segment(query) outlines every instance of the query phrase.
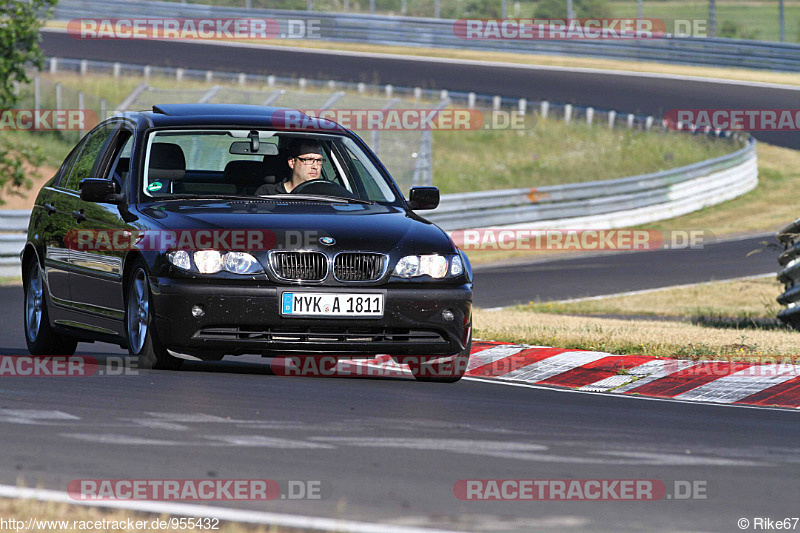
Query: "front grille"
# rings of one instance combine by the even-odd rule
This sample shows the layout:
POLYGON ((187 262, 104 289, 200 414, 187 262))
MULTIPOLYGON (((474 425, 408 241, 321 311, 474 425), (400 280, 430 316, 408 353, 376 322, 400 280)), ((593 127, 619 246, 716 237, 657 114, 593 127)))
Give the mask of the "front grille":
POLYGON ((386 255, 375 253, 367 253, 347 252, 338 254, 335 259, 334 266, 334 275, 337 280, 342 281, 373 281, 378 279, 382 276, 386 262, 386 255))
POLYGON ((194 338, 206 340, 239 341, 252 341, 270 343, 281 343, 285 342, 300 343, 328 343, 332 344, 363 343, 404 343, 444 344, 448 343, 439 332, 428 330, 415 330, 403 328, 358 327, 295 327, 281 326, 273 327, 240 326, 236 327, 209 327, 202 329, 195 333, 194 338))
POLYGON ((319 252, 308 251, 306 252, 287 252, 279 251, 271 254, 270 259, 271 265, 276 276, 286 280, 307 281, 321 281, 327 276, 327 259, 325 255, 319 252))

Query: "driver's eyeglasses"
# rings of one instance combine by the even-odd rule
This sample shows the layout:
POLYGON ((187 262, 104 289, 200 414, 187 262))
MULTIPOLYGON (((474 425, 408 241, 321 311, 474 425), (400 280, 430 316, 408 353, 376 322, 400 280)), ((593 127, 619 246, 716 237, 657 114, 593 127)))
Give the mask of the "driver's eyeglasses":
POLYGON ((327 160, 323 158, 303 158, 297 157, 297 159, 302 162, 305 166, 324 165, 327 160))

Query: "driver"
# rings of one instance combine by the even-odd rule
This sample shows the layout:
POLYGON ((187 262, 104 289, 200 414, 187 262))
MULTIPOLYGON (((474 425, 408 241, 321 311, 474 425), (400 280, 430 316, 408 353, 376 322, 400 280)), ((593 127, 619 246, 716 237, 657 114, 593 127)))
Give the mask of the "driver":
POLYGON ((275 192, 280 193, 289 193, 302 183, 320 178, 322 166, 325 162, 323 148, 319 141, 312 139, 295 139, 290 145, 288 153, 288 165, 292 171, 290 177, 275 185, 275 192))

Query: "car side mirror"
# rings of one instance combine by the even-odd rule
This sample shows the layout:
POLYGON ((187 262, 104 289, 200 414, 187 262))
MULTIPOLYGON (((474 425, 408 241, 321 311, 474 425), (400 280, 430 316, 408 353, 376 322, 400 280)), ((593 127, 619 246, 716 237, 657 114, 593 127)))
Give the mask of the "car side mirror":
POLYGON ((114 180, 95 178, 85 178, 79 183, 80 193, 80 198, 85 201, 99 203, 117 203, 119 200, 119 192, 118 185, 114 180))
POLYGON ((410 194, 408 203, 410 208, 413 210, 427 210, 434 209, 439 205, 440 199, 440 195, 438 187, 426 186, 424 187, 414 187, 410 189, 410 194))

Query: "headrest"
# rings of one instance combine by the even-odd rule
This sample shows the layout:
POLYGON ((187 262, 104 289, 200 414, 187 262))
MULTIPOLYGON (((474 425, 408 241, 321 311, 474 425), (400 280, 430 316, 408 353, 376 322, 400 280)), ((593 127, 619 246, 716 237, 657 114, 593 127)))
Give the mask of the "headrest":
POLYGON ((179 145, 172 143, 153 143, 151 147, 148 175, 150 179, 165 179, 178 180, 184 178, 186 165, 185 158, 183 151, 179 145))
POLYGON ((252 184, 259 184, 264 183, 264 165, 261 161, 243 160, 235 160, 228 163, 224 170, 224 178, 225 182, 243 185, 252 184))
POLYGON ((265 155, 262 168, 265 183, 274 184, 284 180, 288 174, 289 168, 286 156, 276 155, 265 155))

